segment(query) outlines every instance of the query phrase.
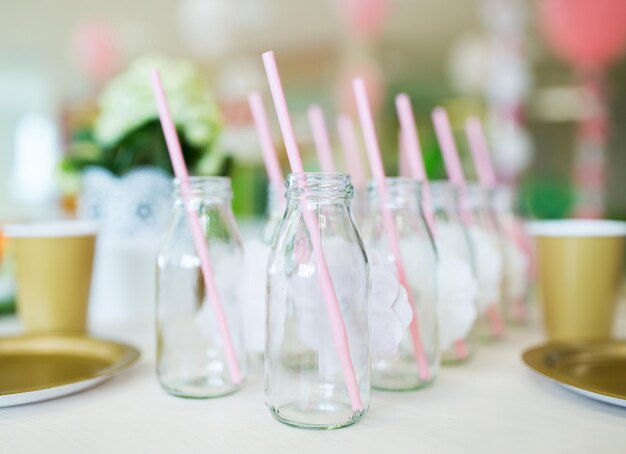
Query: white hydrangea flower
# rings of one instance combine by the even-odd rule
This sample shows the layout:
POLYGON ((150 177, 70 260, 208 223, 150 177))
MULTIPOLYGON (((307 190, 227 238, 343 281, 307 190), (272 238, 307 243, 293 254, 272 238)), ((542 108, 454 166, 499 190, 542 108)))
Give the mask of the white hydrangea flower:
POLYGON ((200 148, 210 146, 219 133, 221 121, 218 107, 206 86, 201 73, 192 62, 184 60, 172 60, 156 55, 148 55, 133 62, 126 71, 120 74, 109 82, 99 98, 100 113, 95 125, 95 136, 100 145, 107 146, 115 144, 131 131, 145 123, 158 117, 157 109, 150 83, 150 71, 155 68, 160 71, 174 121, 181 130, 186 140, 192 145, 200 148))

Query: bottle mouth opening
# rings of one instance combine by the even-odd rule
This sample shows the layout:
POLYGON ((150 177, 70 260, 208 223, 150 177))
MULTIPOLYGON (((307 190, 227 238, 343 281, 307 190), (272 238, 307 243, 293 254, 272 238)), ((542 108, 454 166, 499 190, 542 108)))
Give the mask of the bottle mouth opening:
MULTIPOLYGON (((422 183, 414 179, 406 177, 386 177, 385 179, 387 190, 388 204, 392 206, 411 204, 416 204, 422 200, 422 183)), ((369 198, 372 203, 378 203, 380 196, 379 186, 377 181, 373 180, 369 184, 368 188, 369 194, 369 198)))
MULTIPOLYGON (((188 179, 189 183, 192 187, 210 185, 217 185, 226 186, 230 188, 230 178, 222 176, 189 176, 188 179)), ((182 180, 179 178, 174 178, 173 181, 175 186, 179 187, 182 183, 182 180)))
POLYGON ((353 189, 350 175, 345 173, 305 172, 300 173, 289 173, 285 184, 286 190, 285 196, 289 199, 304 197, 327 198, 348 198, 352 197, 353 189))
MULTIPOLYGON (((231 181, 229 177, 215 176, 193 176, 188 179, 190 194, 188 195, 195 197, 205 197, 228 198, 232 197, 231 181)), ((174 195, 178 197, 182 196, 185 186, 180 178, 173 178, 174 195)))
POLYGON ((486 188, 475 182, 471 182, 466 185, 465 191, 465 195, 468 199, 473 200, 480 201, 488 199, 491 196, 492 192, 491 190, 486 188))

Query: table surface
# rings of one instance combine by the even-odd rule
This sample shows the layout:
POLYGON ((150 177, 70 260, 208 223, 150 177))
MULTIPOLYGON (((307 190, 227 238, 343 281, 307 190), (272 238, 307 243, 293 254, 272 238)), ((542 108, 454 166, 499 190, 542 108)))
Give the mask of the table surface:
MULTIPOLYGON (((248 385, 236 394, 212 400, 190 400, 170 396, 160 388, 154 373, 155 355, 154 336, 149 325, 141 327, 99 327, 95 331, 99 336, 128 342, 142 349, 142 360, 133 368, 94 388, 74 395, 35 404, 0 409, 0 453, 157 453, 161 452, 262 453, 367 453, 371 452, 418 453, 626 453, 626 410, 578 396, 529 370, 519 358, 523 350, 541 341, 538 331, 530 328, 511 328, 504 341, 483 346, 470 364, 443 369, 434 384, 427 389, 408 393, 373 392, 371 410, 359 424, 339 430, 322 432, 291 428, 274 420, 264 405, 261 364, 253 365, 248 385)), ((19 329, 16 321, 0 321, 0 335, 11 333, 19 329)))

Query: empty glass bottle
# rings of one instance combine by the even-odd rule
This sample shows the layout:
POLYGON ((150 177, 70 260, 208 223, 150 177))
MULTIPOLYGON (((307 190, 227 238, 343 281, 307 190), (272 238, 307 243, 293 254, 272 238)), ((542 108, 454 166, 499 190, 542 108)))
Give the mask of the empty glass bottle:
MULTIPOLYGON (((427 227, 421 207, 421 190, 417 181, 404 177, 387 178, 388 198, 382 206, 376 182, 370 184, 370 218, 366 223, 366 230, 364 234, 368 255, 379 254, 397 269, 398 259, 403 267, 409 288, 406 288, 413 311, 418 317, 411 322, 418 324, 404 330, 398 352, 390 358, 372 358, 372 387, 390 390, 407 390, 420 388, 432 382, 436 376, 439 368, 440 356, 438 337, 438 320, 436 294, 437 257, 433 239, 427 227), (396 256, 390 240, 390 234, 384 221, 383 210, 387 210, 391 214, 397 233, 401 253, 401 257, 396 256), (424 351, 419 353, 420 347, 424 351)), ((397 277, 402 280, 399 272, 397 277)))
POLYGON ((279 421, 299 427, 321 429, 337 428, 355 423, 363 417, 369 407, 370 385, 369 350, 369 267, 359 234, 355 226, 350 207, 352 188, 349 175, 329 173, 289 174, 287 181, 287 204, 285 216, 275 237, 268 267, 268 296, 267 333, 265 357, 265 385, 266 403, 273 416, 279 421), (325 291, 322 258, 326 264, 337 300, 349 348, 348 362, 340 359, 342 340, 338 339, 332 321, 336 320, 329 311, 335 307, 325 291), (346 363, 353 367, 354 381, 346 379, 346 363))
POLYGON ((272 244, 274 237, 278 230, 279 225, 283 218, 285 211, 285 207, 286 203, 283 189, 279 192, 276 187, 270 184, 268 187, 267 195, 268 199, 266 213, 267 220, 263 232, 263 240, 265 244, 270 245, 272 244))
POLYGON ((368 215, 369 211, 368 206, 368 199, 369 197, 368 192, 368 188, 354 188, 354 194, 353 199, 351 204, 353 216, 355 220, 356 224, 359 229, 363 229, 367 220, 368 215))
POLYGON ((246 358, 243 342, 238 288, 241 284, 242 248, 237 228, 231 209, 232 192, 229 179, 221 177, 192 177, 190 181, 191 191, 186 204, 182 196, 179 182, 175 180, 173 213, 157 261, 158 282, 157 295, 157 373, 160 384, 169 393, 184 397, 204 398, 221 396, 239 389, 241 385, 232 381, 226 361, 224 348, 211 303, 207 299, 205 286, 189 222, 188 209, 197 213, 205 234, 217 289, 225 311, 238 362, 244 376, 246 372, 246 358))

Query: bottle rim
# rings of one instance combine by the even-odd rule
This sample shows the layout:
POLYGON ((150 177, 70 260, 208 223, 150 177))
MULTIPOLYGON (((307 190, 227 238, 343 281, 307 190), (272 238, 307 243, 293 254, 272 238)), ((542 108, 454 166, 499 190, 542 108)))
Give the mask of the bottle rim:
MULTIPOLYGON (((223 199, 228 199, 232 198, 232 190, 230 178, 222 176, 189 176, 189 183, 192 197, 210 198, 213 197, 223 199)), ((173 178, 173 193, 176 198, 181 198, 183 189, 182 182, 180 178, 173 178)))
POLYGON ((286 189, 285 196, 288 200, 300 198, 304 197, 309 198, 327 198, 331 199, 338 198, 351 198, 353 194, 353 188, 350 175, 346 173, 334 172, 295 172, 287 175, 285 185, 286 189))
MULTIPOLYGON (((412 178, 400 176, 390 176, 385 178, 387 189, 387 193, 388 199, 386 204, 390 207, 397 207, 409 205, 413 205, 417 206, 423 202, 423 183, 412 178)), ((371 180, 368 186, 369 199, 372 204, 378 203, 380 199, 380 192, 378 189, 378 182, 375 180, 371 180)))

